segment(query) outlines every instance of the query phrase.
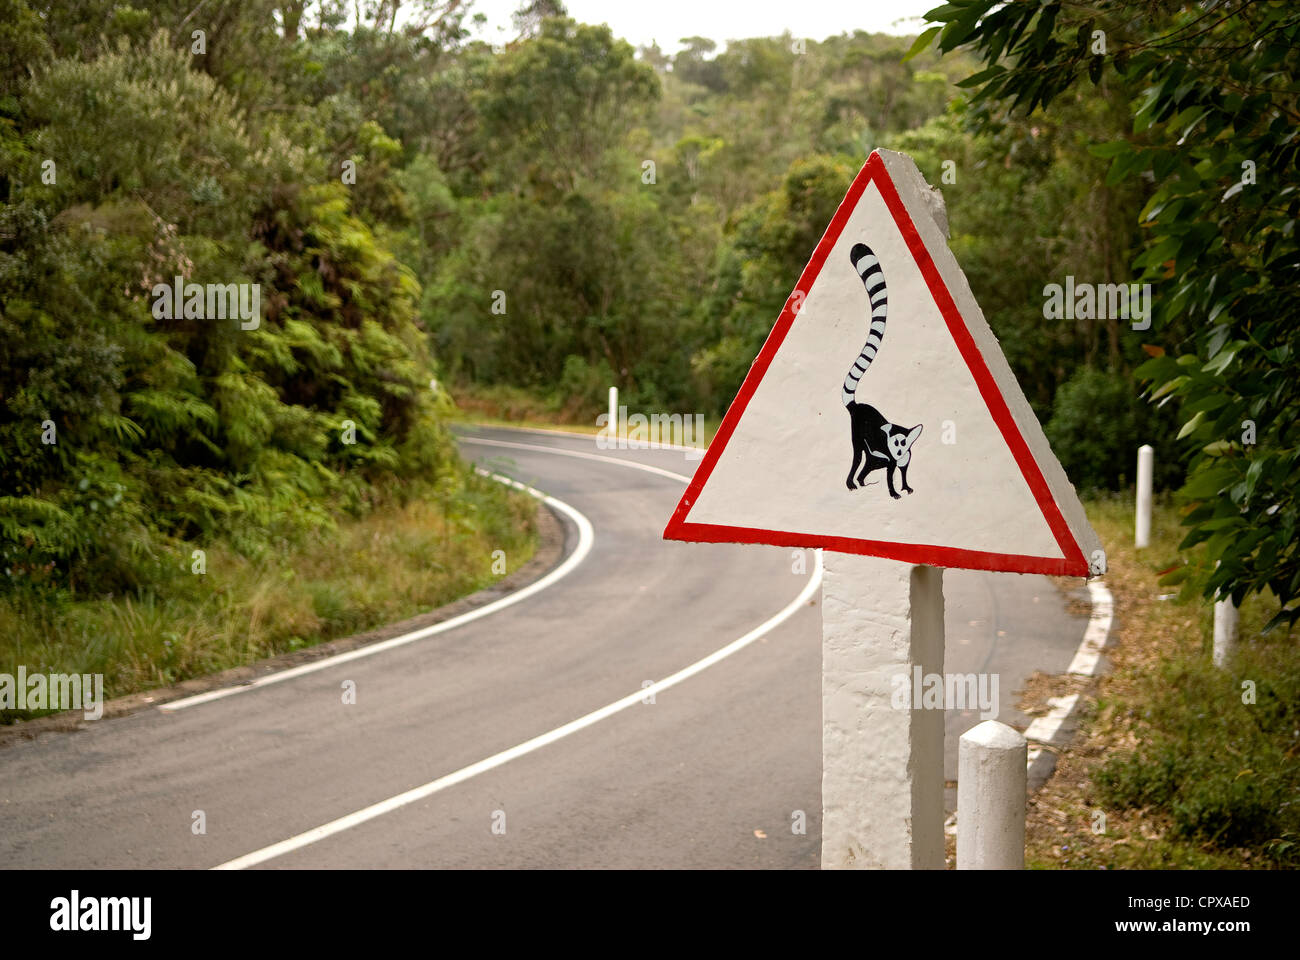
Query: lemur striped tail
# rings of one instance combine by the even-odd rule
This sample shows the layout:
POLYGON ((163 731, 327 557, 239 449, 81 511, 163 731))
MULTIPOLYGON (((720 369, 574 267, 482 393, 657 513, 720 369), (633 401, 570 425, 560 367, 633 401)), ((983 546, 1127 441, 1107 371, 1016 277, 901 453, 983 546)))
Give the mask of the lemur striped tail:
POLYGON ((858 242, 851 250, 850 257, 853 266, 861 278, 870 298, 872 309, 870 330, 864 347, 844 380, 842 398, 846 407, 853 402, 858 382, 876 355, 882 341, 886 323, 887 307, 887 294, 884 276, 877 257, 867 245, 858 242))

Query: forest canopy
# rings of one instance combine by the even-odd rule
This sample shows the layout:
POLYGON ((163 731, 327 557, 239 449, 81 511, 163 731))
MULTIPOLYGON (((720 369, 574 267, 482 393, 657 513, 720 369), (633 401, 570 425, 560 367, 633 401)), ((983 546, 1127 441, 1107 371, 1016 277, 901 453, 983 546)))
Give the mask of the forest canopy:
MULTIPOLYGON (((1187 458, 1174 405, 1150 405, 1132 377, 1154 342, 1119 317, 1062 315, 1045 307, 1044 289, 1069 278, 1100 285, 1156 278, 1165 248, 1152 252, 1140 213, 1165 186, 1115 171, 1117 145, 1134 138, 1132 108, 1152 75, 1114 59, 1069 61, 1087 80, 1016 92, 996 55, 1012 45, 986 4, 954 3, 931 12, 944 31, 915 38, 853 32, 825 38, 684 38, 678 53, 631 46, 605 26, 575 22, 555 0, 523 3, 507 43, 473 39, 474 5, 455 0, 155 2, 0 0, 0 548, 9 575, 95 591, 138 588, 191 544, 219 536, 252 553, 428 483, 468 483, 446 427, 454 393, 524 396, 567 419, 593 421, 611 384, 631 408, 719 415, 727 407, 856 170, 877 146, 907 151, 946 198, 954 250, 1026 394, 1074 483, 1084 490, 1124 487, 1139 443, 1154 443, 1161 487, 1181 484, 1187 458), (174 281, 260 291, 259 323, 155 315, 156 288, 174 281)), ((1081 26, 1049 4, 1026 3, 1008 29, 1041 54, 1072 47, 1081 26)))

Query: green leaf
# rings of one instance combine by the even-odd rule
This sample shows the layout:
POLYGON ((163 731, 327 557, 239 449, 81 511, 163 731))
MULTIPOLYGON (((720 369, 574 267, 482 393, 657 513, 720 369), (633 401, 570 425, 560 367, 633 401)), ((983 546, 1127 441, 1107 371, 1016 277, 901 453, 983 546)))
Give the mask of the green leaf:
POLYGON ((1209 112, 1209 108, 1204 106, 1193 106, 1182 111, 1170 120, 1170 125, 1175 128, 1182 128, 1180 135, 1179 142, 1185 140, 1192 130, 1209 112))
POLYGON ((1152 391, 1150 400, 1157 400, 1176 391, 1191 379, 1186 376, 1177 376, 1163 383, 1152 391))
POLYGON ((1193 432, 1204 422, 1205 418, 1204 412, 1198 412, 1188 421, 1182 427, 1177 435, 1176 439, 1182 439, 1193 432))
POLYGON ((1213 468, 1200 470, 1194 473, 1180 491, 1181 495, 1190 500, 1201 500, 1218 496, 1232 480, 1234 475, 1233 471, 1224 467, 1218 466, 1213 468))
POLYGON ((1263 459, 1256 459, 1251 462, 1246 474, 1245 485, 1246 486, 1245 493, 1247 499, 1252 495, 1267 462, 1263 459))
POLYGON ((946 22, 961 14, 965 9, 965 3, 945 3, 926 12, 923 16, 924 20, 932 22, 946 22))
POLYGON ((959 81, 955 84, 957 87, 966 88, 977 86, 987 81, 1000 74, 1006 73, 1006 69, 1000 65, 995 65, 985 70, 979 72, 959 81))
POLYGON ((1204 364, 1202 368, 1204 372, 1217 376, 1222 375, 1238 354, 1245 344, 1239 341, 1226 347, 1210 360, 1204 364))
MULTIPOLYGON (((935 36, 943 29, 942 25, 936 25, 926 29, 918 36, 902 59, 904 62, 909 61, 919 54, 928 47, 935 36)), ((936 19, 931 17, 927 15, 927 19, 936 19)))
POLYGON ((1105 159, 1110 159, 1124 153, 1132 151, 1132 146, 1128 141, 1120 140, 1091 145, 1087 149, 1090 154, 1105 159))
POLYGON ((1140 381, 1153 380, 1166 376, 1175 370, 1177 366, 1173 359, 1166 355, 1152 357, 1133 370, 1133 377, 1140 381))
POLYGON ((1184 412, 1191 413, 1204 411, 1208 412, 1226 405, 1230 402, 1230 398, 1223 393, 1215 393, 1185 402, 1182 408, 1184 412))

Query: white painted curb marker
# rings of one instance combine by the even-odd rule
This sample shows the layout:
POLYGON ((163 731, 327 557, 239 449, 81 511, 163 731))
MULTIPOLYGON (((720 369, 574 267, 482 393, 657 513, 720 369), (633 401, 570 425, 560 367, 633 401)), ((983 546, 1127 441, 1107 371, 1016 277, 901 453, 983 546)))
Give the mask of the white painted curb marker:
POLYGON ((957 869, 1024 869, 1027 767, 1027 743, 1025 737, 1007 725, 995 720, 987 720, 961 735, 959 743, 957 854, 957 869))
POLYGON ((1237 608, 1230 597, 1214 603, 1213 661, 1214 665, 1221 668, 1227 666, 1237 649, 1239 633, 1239 614, 1237 608))
POLYGON ((1136 515, 1135 546, 1141 548, 1149 546, 1150 538, 1152 507, 1153 463, 1154 449, 1149 445, 1142 445, 1139 449, 1138 454, 1136 492, 1136 515))

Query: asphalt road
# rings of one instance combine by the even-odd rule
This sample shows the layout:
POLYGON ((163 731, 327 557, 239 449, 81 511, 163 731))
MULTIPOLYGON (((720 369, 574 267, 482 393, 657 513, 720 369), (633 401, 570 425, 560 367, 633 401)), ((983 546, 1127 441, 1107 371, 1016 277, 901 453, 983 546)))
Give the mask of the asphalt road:
MULTIPOLYGON (((213 867, 277 844, 488 758, 597 710, 712 654, 778 613, 803 591, 816 564, 796 573, 793 552, 782 548, 666 543, 659 536, 684 487, 680 481, 601 460, 564 456, 555 449, 629 460, 689 476, 696 464, 677 451, 597 451, 593 439, 480 429, 475 436, 523 446, 462 445, 464 453, 568 503, 590 519, 595 535, 590 554, 567 577, 524 601, 461 627, 382 653, 169 714, 154 709, 86 725, 74 734, 53 733, 0 750, 0 867, 213 867), (340 689, 346 679, 356 683, 356 704, 343 704, 340 689), (195 810, 203 812, 207 833, 193 832, 195 810)), ((818 867, 820 825, 820 598, 815 596, 759 640, 654 697, 606 716, 561 739, 416 800, 263 860, 264 868, 411 867, 818 867), (791 830, 802 810, 806 833, 791 830)), ((1044 577, 949 571, 945 576, 948 672, 998 672, 1003 720, 1024 727, 1013 693, 1030 670, 1064 671, 1087 622, 1067 614, 1061 593, 1044 577)), ((956 778, 956 737, 980 718, 948 713, 948 779, 956 778)), ((577 544, 577 528, 566 520, 566 552, 577 544)))

